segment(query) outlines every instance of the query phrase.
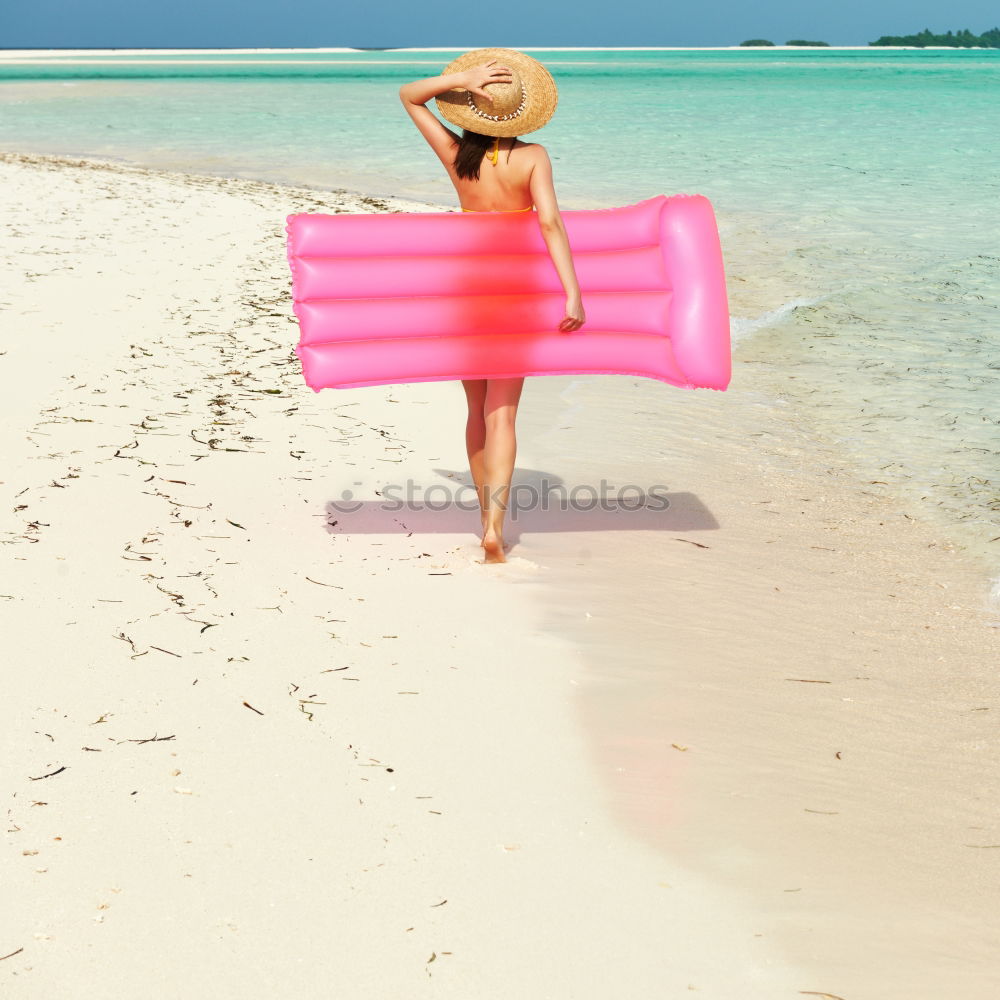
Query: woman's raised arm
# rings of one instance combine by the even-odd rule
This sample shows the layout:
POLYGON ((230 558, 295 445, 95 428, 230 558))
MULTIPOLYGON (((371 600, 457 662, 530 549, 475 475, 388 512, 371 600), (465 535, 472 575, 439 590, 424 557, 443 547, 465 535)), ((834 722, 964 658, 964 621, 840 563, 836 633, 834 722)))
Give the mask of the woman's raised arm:
POLYGON ((510 68, 498 65, 495 59, 465 72, 426 78, 403 85, 400 89, 399 96, 408 114, 449 171, 453 166, 456 145, 459 141, 459 136, 448 128, 426 107, 426 103, 434 97, 453 89, 464 89, 492 102, 492 98, 484 88, 490 83, 508 83, 512 81, 510 68))

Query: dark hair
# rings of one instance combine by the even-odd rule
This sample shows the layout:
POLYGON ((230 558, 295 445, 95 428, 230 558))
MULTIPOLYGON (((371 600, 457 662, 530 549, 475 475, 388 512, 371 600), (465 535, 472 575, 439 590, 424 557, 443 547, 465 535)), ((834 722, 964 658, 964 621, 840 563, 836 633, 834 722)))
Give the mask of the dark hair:
POLYGON ((463 130, 454 162, 457 175, 461 178, 479 180, 480 168, 484 154, 494 142, 495 137, 483 135, 469 130, 463 130))

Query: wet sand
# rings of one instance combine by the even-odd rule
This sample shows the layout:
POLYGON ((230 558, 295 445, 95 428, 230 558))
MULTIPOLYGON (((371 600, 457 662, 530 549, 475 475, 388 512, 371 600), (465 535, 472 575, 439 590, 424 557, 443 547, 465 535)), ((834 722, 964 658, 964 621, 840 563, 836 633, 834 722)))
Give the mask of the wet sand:
POLYGON ((612 499, 603 513, 526 512, 522 522, 524 555, 549 568, 546 627, 571 644, 587 666, 576 701, 608 806, 639 840, 744 895, 788 959, 819 972, 827 991, 845 998, 989 997, 996 991, 999 928, 992 901, 1000 852, 1000 775, 996 716, 1000 709, 1000 621, 986 569, 877 484, 867 483, 780 398, 763 394, 753 340, 737 348, 735 381, 726 394, 658 392, 654 384, 577 379, 547 416, 547 434, 526 433, 537 479, 556 471, 569 488, 606 479, 612 499), (663 512, 630 509, 636 495, 632 483, 671 503, 663 512), (586 441, 592 458, 573 455, 569 441, 586 441), (561 520, 579 526, 565 535, 550 533, 561 520))

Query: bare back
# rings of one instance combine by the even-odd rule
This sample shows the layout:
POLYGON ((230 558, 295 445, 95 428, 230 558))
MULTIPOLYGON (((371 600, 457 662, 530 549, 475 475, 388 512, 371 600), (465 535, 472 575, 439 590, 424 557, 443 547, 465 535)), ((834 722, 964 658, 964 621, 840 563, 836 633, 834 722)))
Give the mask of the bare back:
POLYGON ((531 190, 531 177, 542 147, 533 143, 525 143, 517 139, 500 139, 496 165, 492 162, 493 154, 492 145, 483 156, 478 180, 458 177, 453 165, 445 164, 463 209, 477 212, 526 210, 533 207, 533 198, 531 190))

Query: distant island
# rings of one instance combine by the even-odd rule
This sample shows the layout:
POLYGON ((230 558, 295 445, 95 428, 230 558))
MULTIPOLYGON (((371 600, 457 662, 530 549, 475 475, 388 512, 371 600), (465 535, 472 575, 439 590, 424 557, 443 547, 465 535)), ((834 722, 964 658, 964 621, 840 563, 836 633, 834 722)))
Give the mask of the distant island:
MULTIPOLYGON (((825 47, 829 47, 829 43, 822 41, 794 40, 790 40, 784 44, 787 46, 825 47)), ((753 39, 740 42, 740 47, 774 47, 775 43, 769 40, 763 39, 753 39)))
MULTIPOLYGON (((878 40, 867 43, 872 47, 939 47, 1000 49, 1000 27, 995 27, 977 36, 967 29, 955 32, 949 31, 944 34, 934 34, 928 28, 916 34, 901 36, 882 36, 878 40)), ((821 41, 796 40, 785 41, 785 46, 829 47, 829 43, 821 41)), ((765 39, 750 39, 741 42, 738 47, 775 47, 775 42, 765 39)))
POLYGON ((883 36, 868 45, 882 47, 900 46, 921 47, 992 48, 1000 48, 1000 28, 995 27, 979 36, 974 35, 967 28, 957 32, 949 31, 945 34, 934 34, 927 29, 917 34, 904 36, 883 36))

